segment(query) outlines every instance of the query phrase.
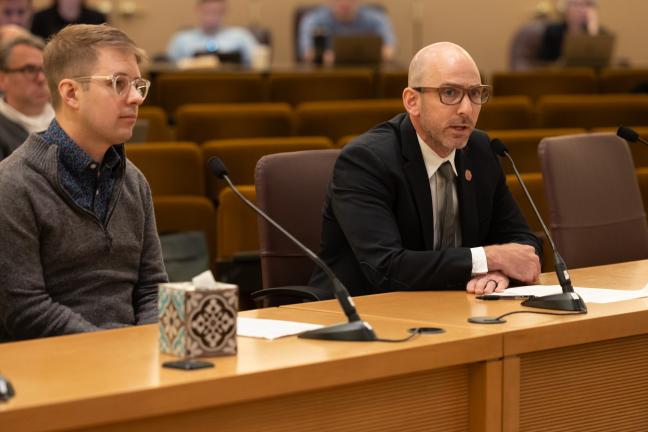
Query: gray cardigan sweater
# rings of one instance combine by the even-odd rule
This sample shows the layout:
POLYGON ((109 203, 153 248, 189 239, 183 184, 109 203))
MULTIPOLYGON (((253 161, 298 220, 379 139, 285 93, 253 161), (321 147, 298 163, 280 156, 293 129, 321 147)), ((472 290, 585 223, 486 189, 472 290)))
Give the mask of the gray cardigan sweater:
POLYGON ((167 280, 154 218, 150 189, 142 173, 126 159, 109 203, 106 222, 102 223, 96 216, 76 204, 60 184, 57 173, 58 148, 33 133, 11 156, 0 163, 0 340, 14 340, 92 331, 157 321, 157 285, 167 280))

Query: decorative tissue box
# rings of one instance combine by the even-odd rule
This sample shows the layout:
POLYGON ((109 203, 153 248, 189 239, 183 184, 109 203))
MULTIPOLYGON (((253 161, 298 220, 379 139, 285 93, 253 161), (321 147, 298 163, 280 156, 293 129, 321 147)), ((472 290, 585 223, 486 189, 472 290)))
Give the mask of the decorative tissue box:
POLYGON ((197 286, 194 278, 194 283, 168 283, 159 285, 159 308, 160 352, 186 358, 206 356, 235 355, 237 351, 236 335, 237 331, 238 285, 213 282, 210 288, 204 288, 197 286))

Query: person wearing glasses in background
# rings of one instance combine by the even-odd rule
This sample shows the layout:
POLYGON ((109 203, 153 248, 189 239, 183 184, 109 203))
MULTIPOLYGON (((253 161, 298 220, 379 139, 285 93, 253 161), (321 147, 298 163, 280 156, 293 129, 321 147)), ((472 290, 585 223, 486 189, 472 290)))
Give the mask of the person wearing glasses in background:
MULTIPOLYGON (((426 290, 465 290, 479 294, 505 290, 511 279, 525 282, 535 282, 540 272, 541 245, 529 228, 506 185, 505 177, 485 133, 474 129, 482 106, 489 99, 491 88, 481 83, 479 71, 471 56, 460 46, 447 42, 441 42, 424 47, 414 57, 409 67, 408 82, 402 97, 406 113, 401 114, 359 136, 344 147, 336 162, 324 206, 320 255, 354 296, 391 291, 426 290)), ((327 288, 330 280, 317 268, 309 281, 312 286, 327 288)))
POLYGON ((143 175, 125 156, 123 142, 130 139, 140 106, 147 95, 150 83, 141 77, 139 66, 144 54, 125 33, 107 25, 71 25, 60 31, 46 46, 44 52, 44 67, 56 117, 44 132, 29 135, 25 143, 0 163, 0 286, 0 341, 15 340, 93 331, 155 322, 157 318, 157 286, 167 280, 157 233, 150 189, 143 175))
POLYGON ((0 46, 0 89, 4 96, 0 99, 0 160, 9 155, 24 142, 29 133, 43 132, 47 128, 54 117, 54 111, 50 103, 50 95, 43 69, 43 52, 44 44, 40 39, 28 36, 18 36, 0 46))

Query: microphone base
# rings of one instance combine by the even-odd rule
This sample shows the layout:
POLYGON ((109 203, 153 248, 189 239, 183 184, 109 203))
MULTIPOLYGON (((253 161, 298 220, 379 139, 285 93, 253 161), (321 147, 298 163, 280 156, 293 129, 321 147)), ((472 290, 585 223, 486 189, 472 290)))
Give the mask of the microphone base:
POLYGON ((305 332, 298 335, 299 338, 326 340, 345 341, 376 341, 377 337, 371 326, 365 322, 360 320, 346 323, 329 326, 305 332))
POLYGON ((501 318, 489 316, 478 316, 474 317, 470 317, 468 318, 468 322, 478 324, 502 324, 507 322, 507 321, 501 318))
POLYGON ((545 296, 533 297, 526 300, 521 303, 522 306, 554 310, 569 311, 574 311, 586 313, 587 312, 587 308, 582 298, 575 292, 563 293, 545 296))

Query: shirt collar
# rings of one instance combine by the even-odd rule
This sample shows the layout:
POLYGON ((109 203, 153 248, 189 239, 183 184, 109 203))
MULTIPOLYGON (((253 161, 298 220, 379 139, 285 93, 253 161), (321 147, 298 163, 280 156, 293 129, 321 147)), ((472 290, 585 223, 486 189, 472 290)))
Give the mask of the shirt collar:
POLYGON ((451 164, 454 174, 457 175, 457 171, 455 165, 455 154, 456 150, 454 148, 452 151, 446 158, 442 158, 427 145, 423 140, 417 133, 417 137, 421 150, 423 158, 428 177, 428 179, 431 179, 442 164, 447 161, 451 164))
MULTIPOLYGON (((60 126, 55 118, 51 123, 48 129, 41 134, 46 141, 59 146, 59 161, 72 173, 82 173, 89 170, 94 171, 98 168, 96 162, 83 150, 76 143, 60 126)), ((123 145, 112 145, 105 154, 101 165, 113 171, 121 164, 124 152, 123 145)))

